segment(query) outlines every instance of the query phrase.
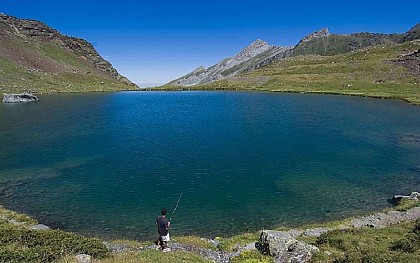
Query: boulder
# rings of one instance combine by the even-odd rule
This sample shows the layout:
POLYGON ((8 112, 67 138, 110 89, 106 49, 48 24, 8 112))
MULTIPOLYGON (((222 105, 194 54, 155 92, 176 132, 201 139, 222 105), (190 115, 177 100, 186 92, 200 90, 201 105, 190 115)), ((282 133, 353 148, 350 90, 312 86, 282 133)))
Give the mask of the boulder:
POLYGON ((397 205, 402 201, 400 200, 407 199, 413 200, 417 201, 420 201, 420 193, 416 192, 412 192, 409 196, 403 195, 394 195, 391 200, 392 204, 397 205))
POLYGON ((289 247, 287 252, 282 254, 275 259, 275 262, 293 263, 308 262, 309 262, 314 253, 315 253, 320 250, 315 246, 299 241, 289 246, 289 247))
POLYGON ((47 230, 51 229, 47 226, 42 224, 36 224, 38 225, 34 225, 30 227, 30 229, 35 230, 47 230))
POLYGON ((77 262, 82 263, 91 263, 92 261, 91 256, 86 254, 79 254, 75 256, 77 261, 77 262))
POLYGON ((265 230, 261 232, 260 240, 256 244, 256 248, 265 254, 271 255, 275 258, 275 262, 288 262, 292 263, 303 262, 308 262, 316 251, 318 251, 318 248, 295 239, 295 235, 289 232, 269 230, 265 230))
POLYGON ((320 227, 319 228, 307 229, 305 230, 303 234, 306 236, 318 237, 322 234, 327 232, 331 230, 332 229, 320 227))
POLYGON ((4 94, 3 98, 3 102, 6 103, 10 103, 27 102, 35 102, 39 101, 38 97, 30 93, 27 93, 25 92, 21 94, 4 94))

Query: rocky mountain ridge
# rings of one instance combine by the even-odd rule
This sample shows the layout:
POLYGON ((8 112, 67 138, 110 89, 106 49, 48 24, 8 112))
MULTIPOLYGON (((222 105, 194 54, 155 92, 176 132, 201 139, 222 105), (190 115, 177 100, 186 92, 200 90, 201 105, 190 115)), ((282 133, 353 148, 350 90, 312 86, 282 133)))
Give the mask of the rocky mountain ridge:
POLYGON ((283 54, 288 51, 291 47, 279 47, 273 46, 262 40, 257 39, 238 53, 232 57, 227 58, 216 64, 208 68, 201 66, 190 73, 178 79, 174 80, 169 83, 171 85, 187 86, 206 83, 237 75, 237 74, 257 68, 262 65, 267 58, 283 54))
POLYGON ((329 36, 330 34, 328 28, 323 28, 323 29, 316 31, 308 35, 301 39, 298 45, 304 42, 308 42, 312 40, 320 38, 329 36))
MULTIPOLYGON (((136 85, 120 74, 109 62, 102 58, 92 45, 85 40, 79 38, 63 35, 58 31, 39 21, 27 19, 22 19, 4 14, 0 14, 0 49, 0 58, 14 65, 27 71, 49 74, 57 74, 67 72, 80 72, 85 71, 92 75, 98 74, 101 78, 109 78, 128 86, 136 87, 136 85), (87 68, 91 67, 93 70, 81 70, 80 66, 87 68), (68 61, 58 60, 67 57, 73 61, 68 61), (45 50, 47 46, 54 51, 45 50)), ((23 76, 19 77, 25 79, 29 76, 23 76)))
POLYGON ((217 64, 208 68, 201 67, 188 74, 168 83, 168 85, 183 86, 188 86, 207 83, 231 77, 263 67, 275 62, 289 57, 303 55, 318 55, 327 56, 348 53, 366 47, 375 45, 400 43, 420 39, 420 24, 418 24, 404 34, 391 34, 369 33, 365 32, 346 35, 331 34, 327 28, 316 31, 302 38, 295 47, 278 47, 270 45, 264 41, 258 39, 233 57, 225 59, 217 64))

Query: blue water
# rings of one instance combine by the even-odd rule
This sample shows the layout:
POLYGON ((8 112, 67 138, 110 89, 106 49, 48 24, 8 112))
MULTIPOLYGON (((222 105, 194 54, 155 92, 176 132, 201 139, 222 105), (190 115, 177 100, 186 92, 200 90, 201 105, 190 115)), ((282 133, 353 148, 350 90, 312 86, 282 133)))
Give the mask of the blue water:
POLYGON ((386 199, 397 193, 407 194, 412 191, 420 191, 420 107, 396 101, 341 96, 286 94, 255 92, 125 92, 117 93, 49 95, 40 97, 40 102, 27 104, 0 104, 0 203, 9 208, 28 213, 43 223, 62 229, 109 238, 125 238, 146 239, 155 235, 155 218, 163 207, 173 210, 181 191, 183 195, 178 208, 172 219, 172 234, 196 234, 209 237, 229 235, 279 226, 290 226, 362 214, 388 206, 386 199))

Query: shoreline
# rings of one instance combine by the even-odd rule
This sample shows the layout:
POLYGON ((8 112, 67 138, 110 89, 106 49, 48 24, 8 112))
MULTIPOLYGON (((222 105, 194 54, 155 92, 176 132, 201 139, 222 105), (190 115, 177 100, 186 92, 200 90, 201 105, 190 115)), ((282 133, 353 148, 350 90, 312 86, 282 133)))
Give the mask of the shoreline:
POLYGON ((203 89, 198 88, 198 89, 182 87, 178 88, 174 87, 175 88, 144 88, 135 91, 163 92, 176 92, 195 91, 199 92, 216 91, 235 91, 242 92, 240 91, 259 92, 286 93, 293 94, 306 94, 329 95, 335 95, 344 96, 359 97, 390 100, 395 100, 407 103, 416 106, 420 106, 420 101, 411 101, 408 99, 398 97, 379 95, 373 94, 373 95, 362 93, 351 93, 336 91, 305 91, 282 89, 271 89, 273 90, 267 89, 268 90, 262 89, 252 88, 248 89, 244 88, 215 88, 209 89, 201 88, 203 89))
MULTIPOLYGON (((269 89, 247 88, 240 88, 242 87, 234 88, 226 88, 222 87, 214 88, 194 88, 194 86, 188 87, 181 87, 174 86, 168 87, 162 86, 164 87, 140 88, 136 89, 116 90, 86 90, 82 91, 78 90, 70 91, 59 91, 48 93, 32 93, 35 95, 42 95, 40 96, 63 94, 78 94, 107 93, 130 92, 177 92, 194 91, 201 92, 224 91, 235 91, 240 92, 244 91, 253 92, 264 92, 296 94, 305 94, 328 95, 334 95, 345 96, 358 97, 379 99, 400 101, 412 105, 416 106, 420 106, 420 101, 413 101, 406 98, 395 96, 390 96, 378 94, 367 94, 362 92, 358 92, 352 93, 352 92, 330 91, 299 90, 287 89, 269 89)), ((2 91, 3 94, 13 93, 13 91, 9 91, 5 90, 7 91, 2 91)))
MULTIPOLYGON (((380 231, 388 227, 403 226, 416 220, 420 222, 420 193, 414 192, 409 196, 394 196, 392 200, 396 202, 396 206, 371 213, 365 216, 349 217, 339 220, 328 221, 320 223, 302 225, 298 227, 273 228, 277 230, 260 230, 253 233, 245 233, 224 238, 217 237, 213 239, 204 238, 199 236, 172 236, 171 246, 174 251, 172 256, 177 256, 178 251, 192 254, 213 262, 243 262, 232 259, 244 257, 259 258, 263 257, 267 259, 291 256, 294 252, 300 255, 309 255, 309 259, 314 255, 319 253, 319 249, 314 246, 319 238, 328 233, 348 231, 352 232, 358 229, 370 229, 380 231), (295 251, 287 249, 280 254, 268 251, 268 255, 262 255, 258 246, 266 247, 268 241, 267 236, 274 235, 276 242, 281 242, 302 244, 310 250, 295 251)), ((54 230, 38 222, 25 214, 15 212, 0 205, 0 228, 7 224, 9 229, 22 230, 39 233, 49 233, 53 235, 69 235, 73 238, 82 240, 91 246, 90 242, 94 242, 96 246, 101 246, 107 250, 101 254, 95 254, 87 250, 83 255, 98 258, 117 258, 127 253, 135 255, 146 254, 156 249, 151 240, 147 242, 132 240, 111 240, 87 237, 79 234, 58 230, 54 230)), ((65 257, 72 257, 77 256, 69 252, 65 257)), ((273 242, 269 246, 273 252, 273 242)), ((118 258, 116 261, 104 261, 107 262, 119 262, 118 258)), ((3 255, 0 252, 0 261, 3 255)))

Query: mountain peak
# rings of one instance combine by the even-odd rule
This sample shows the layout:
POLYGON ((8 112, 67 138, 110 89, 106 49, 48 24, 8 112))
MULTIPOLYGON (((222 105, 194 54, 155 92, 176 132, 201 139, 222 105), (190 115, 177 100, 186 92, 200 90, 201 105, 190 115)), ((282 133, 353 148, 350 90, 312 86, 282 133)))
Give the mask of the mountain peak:
POLYGON ((325 37, 330 35, 328 28, 324 28, 319 30, 318 30, 308 35, 301 39, 301 40, 298 45, 303 42, 307 42, 312 40, 315 39, 325 37))
POLYGON ((419 31, 420 29, 420 23, 417 24, 411 28, 408 32, 417 31, 419 31))
POLYGON ((256 56, 274 47, 270 46, 267 42, 260 39, 258 39, 254 41, 249 45, 243 49, 237 54, 233 57, 232 56, 231 60, 240 61, 242 62, 248 59, 256 56))
POLYGON ((264 49, 272 47, 267 43, 267 42, 260 39, 257 39, 254 41, 249 45, 245 48, 244 47, 243 51, 248 50, 264 49))

